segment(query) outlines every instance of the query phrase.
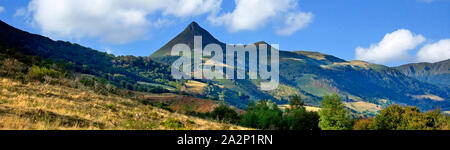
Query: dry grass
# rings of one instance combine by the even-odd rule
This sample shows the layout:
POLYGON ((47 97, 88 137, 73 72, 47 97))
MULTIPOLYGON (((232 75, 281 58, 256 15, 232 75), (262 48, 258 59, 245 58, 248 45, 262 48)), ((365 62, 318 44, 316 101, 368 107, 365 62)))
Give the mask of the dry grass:
MULTIPOLYGON (((313 112, 317 112, 321 109, 320 107, 308 106, 304 106, 306 110, 306 111, 313 112)), ((290 107, 290 106, 289 104, 286 104, 282 105, 278 105, 279 108, 283 110, 284 110, 290 107)))
MULTIPOLYGON (((269 94, 273 96, 274 98, 279 99, 289 99, 291 96, 296 95, 300 95, 301 93, 294 87, 288 85, 282 84, 280 84, 278 88, 275 90, 269 92, 269 94)), ((306 97, 305 95, 301 95, 302 97, 306 97)))
POLYGON ((336 62, 330 65, 321 65, 322 68, 331 68, 335 66, 351 66, 353 68, 360 68, 369 69, 371 64, 370 63, 358 60, 350 60, 352 61, 342 62, 336 62))
POLYGON ((297 58, 280 58, 283 60, 288 60, 299 61, 304 62, 305 60, 297 58))
POLYGON ((145 130, 154 129, 158 130, 163 129, 175 129, 165 123, 168 120, 178 120, 181 124, 181 128, 176 129, 199 130, 238 129, 246 129, 241 127, 232 125, 214 122, 198 118, 176 113, 172 113, 162 109, 143 104, 138 101, 113 95, 101 95, 85 88, 76 88, 38 83, 32 83, 24 84, 5 78, 0 78, 0 129, 39 130, 54 129, 62 130, 71 129, 83 129, 92 130, 104 129, 125 130, 130 129, 145 130))
POLYGON ((296 51, 295 53, 307 56, 308 57, 318 60, 324 60, 326 59, 324 54, 322 54, 318 52, 302 51, 296 51))
POLYGON ((382 108, 378 105, 371 103, 362 101, 358 101, 356 102, 345 102, 346 107, 347 107, 354 110, 358 112, 362 112, 366 111, 369 112, 374 113, 381 110, 382 108))
POLYGON ((321 108, 320 107, 306 106, 305 105, 306 110, 312 112, 318 112, 321 108))
POLYGON ((192 93, 202 95, 204 92, 204 88, 208 85, 206 84, 201 82, 190 80, 184 84, 186 84, 186 90, 190 93, 192 93))
POLYGON ((215 101, 206 99, 196 98, 192 97, 173 94, 165 93, 167 94, 158 94, 160 95, 155 94, 146 96, 145 99, 149 101, 150 102, 156 102, 168 104, 170 109, 171 109, 178 112, 184 113, 193 111, 202 113, 211 112, 215 107, 219 105, 219 101, 215 101))

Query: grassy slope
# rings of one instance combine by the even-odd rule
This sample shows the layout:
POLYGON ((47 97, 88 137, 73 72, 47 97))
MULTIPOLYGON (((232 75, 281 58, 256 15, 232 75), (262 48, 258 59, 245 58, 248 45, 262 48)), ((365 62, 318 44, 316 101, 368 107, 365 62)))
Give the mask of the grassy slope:
POLYGON ((167 123, 167 120, 178 120, 180 123, 176 129, 210 130, 225 129, 246 129, 234 125, 219 123, 177 113, 172 113, 162 109, 143 104, 138 101, 114 95, 100 95, 90 90, 83 87, 79 88, 75 88, 64 86, 66 82, 70 81, 61 80, 59 85, 54 85, 39 83, 32 83, 24 84, 5 78, 0 78, 0 129, 99 129, 174 129, 174 126, 167 123))

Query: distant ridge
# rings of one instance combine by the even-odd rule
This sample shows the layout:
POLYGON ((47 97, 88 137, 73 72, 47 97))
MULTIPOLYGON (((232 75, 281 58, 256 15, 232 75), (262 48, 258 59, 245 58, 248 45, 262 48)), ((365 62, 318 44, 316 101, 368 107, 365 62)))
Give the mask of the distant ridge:
POLYGON ((446 60, 434 63, 425 63, 427 62, 419 63, 414 63, 402 65, 394 68, 400 71, 406 75, 417 79, 426 82, 439 85, 446 86, 450 88, 450 59, 449 59, 447 60, 446 60))
MULTIPOLYGON (((360 61, 348 61, 331 55, 323 54, 318 52, 302 51, 287 51, 279 50, 280 76, 280 88, 274 91, 262 91, 258 88, 261 81, 243 80, 216 80, 212 82, 223 87, 221 92, 225 93, 224 99, 229 103, 238 107, 242 108, 246 106, 249 100, 273 100, 278 103, 287 103, 287 100, 294 94, 300 94, 308 105, 317 106, 324 95, 332 93, 337 93, 342 96, 348 105, 355 103, 368 105, 385 106, 393 103, 407 105, 413 105, 425 110, 433 109, 439 107, 445 110, 450 110, 450 90, 428 83, 422 82, 406 75, 396 69, 381 65, 360 61), (445 101, 435 101, 425 98, 430 96, 443 98, 445 101)), ((215 38, 206 30, 199 26, 196 22, 192 22, 179 34, 173 39, 149 57, 158 62, 166 64, 171 64, 179 57, 170 55, 171 49, 175 44, 184 43, 189 45, 193 50, 194 36, 202 36, 203 47, 208 44, 215 43, 221 45, 223 49, 225 43, 221 42, 215 38)), ((260 41, 253 44, 268 44, 264 41, 260 41)), ((375 113, 372 109, 367 111, 375 113)))

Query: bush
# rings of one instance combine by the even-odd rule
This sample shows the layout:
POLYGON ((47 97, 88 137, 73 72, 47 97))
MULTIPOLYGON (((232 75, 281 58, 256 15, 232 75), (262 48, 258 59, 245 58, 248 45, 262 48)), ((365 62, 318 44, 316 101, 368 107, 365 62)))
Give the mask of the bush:
POLYGON ((444 129, 448 129, 449 125, 449 118, 446 116, 441 114, 441 110, 430 111, 426 113, 421 113, 417 107, 405 107, 397 105, 391 105, 381 111, 374 119, 374 129, 381 130, 429 130, 444 129))
POLYGON ((374 129, 373 124, 374 126, 373 122, 374 122, 373 118, 369 118, 371 117, 367 118, 364 118, 356 119, 353 126, 353 130, 370 130, 374 129))
POLYGON ((46 76, 54 78, 56 78, 60 77, 61 74, 57 71, 53 69, 49 69, 45 67, 33 66, 30 69, 29 67, 29 72, 27 73, 26 78, 29 81, 41 81, 41 82, 45 80, 44 77, 46 76))
POLYGON ((17 60, 18 59, 11 58, 7 58, 5 59, 0 61, 0 75, 5 75, 11 77, 17 76, 22 74, 22 72, 26 70, 26 68, 23 63, 17 60))
POLYGON ((225 105, 220 105, 214 109, 210 114, 210 116, 214 119, 219 119, 217 120, 233 123, 238 123, 240 119, 239 115, 238 114, 234 109, 230 108, 225 105))
POLYGON ((95 81, 86 77, 82 77, 82 79, 80 79, 80 84, 81 82, 84 86, 89 87, 94 87, 95 83, 95 81))
POLYGON ((183 125, 185 124, 181 123, 183 122, 177 119, 169 118, 169 119, 165 121, 160 123, 162 125, 167 128, 176 130, 180 130, 184 129, 185 126, 183 125))
POLYGON ((116 108, 114 104, 105 104, 105 108, 113 111, 116 111, 116 108))

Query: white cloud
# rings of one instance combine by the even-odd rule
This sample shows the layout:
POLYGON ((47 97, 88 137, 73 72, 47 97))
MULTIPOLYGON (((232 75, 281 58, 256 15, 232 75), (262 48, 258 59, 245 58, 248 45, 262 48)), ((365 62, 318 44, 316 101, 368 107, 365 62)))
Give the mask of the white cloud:
POLYGON ((228 12, 220 15, 214 14, 208 17, 208 20, 213 24, 221 26, 226 26, 230 31, 235 32, 245 30, 254 30, 264 26, 267 22, 275 20, 282 20, 282 18, 286 19, 283 29, 279 29, 281 34, 287 35, 292 33, 300 29, 310 22, 312 15, 311 13, 305 13, 301 12, 295 13, 290 13, 297 8, 297 0, 235 0, 236 7, 232 12, 228 12))
POLYGON ((174 15, 180 17, 184 17, 200 15, 206 13, 208 13, 214 11, 219 11, 221 6, 222 0, 174 0, 164 1, 162 2, 167 2, 167 6, 168 6, 165 10, 164 14, 169 14, 174 15))
POLYGON ((220 15, 222 0, 127 0, 129 1, 118 0, 31 0, 27 9, 18 9, 14 16, 20 16, 32 19, 32 24, 38 26, 44 34, 53 38, 74 39, 78 39, 87 37, 92 38, 99 38, 100 40, 112 43, 124 43, 145 37, 152 28, 157 28, 162 26, 166 23, 172 23, 176 20, 207 14, 209 21, 213 24, 226 26, 230 31, 253 30, 263 26, 268 22, 273 21, 280 21, 279 27, 275 27, 276 31, 279 35, 289 35, 307 26, 312 19, 312 14, 296 10, 297 6, 297 0, 235 0, 236 8, 231 12, 225 12, 220 15))
POLYGON ((27 15, 27 11, 25 7, 24 9, 22 6, 22 8, 18 8, 15 13, 14 16, 15 17, 25 17, 27 15))
POLYGON ((427 62, 436 62, 445 60, 450 59, 450 39, 443 39, 436 43, 426 45, 417 53, 417 57, 418 61, 427 62))
POLYGON ((393 61, 399 61, 409 59, 408 51, 412 50, 425 41, 425 38, 421 35, 416 35, 410 31, 405 29, 401 29, 394 32, 386 34, 382 40, 377 44, 373 44, 368 48, 356 47, 356 59, 368 61, 376 63, 385 63, 393 61))
POLYGON ((290 35, 299 30, 306 27, 311 21, 312 23, 313 15, 312 13, 306 13, 300 12, 298 13, 289 13, 286 18, 285 22, 285 26, 282 28, 277 29, 276 33, 279 35, 290 35))
POLYGON ((121 0, 60 0, 56 1, 52 0, 32 0, 29 4, 28 11, 32 13, 33 20, 42 30, 45 34, 53 37, 64 38, 75 38, 92 37, 99 38, 104 41, 114 43, 124 43, 141 38, 146 34, 150 27, 160 26, 161 22, 170 22, 167 18, 155 17, 162 13, 162 17, 190 17, 212 12, 220 9, 221 0, 129 0, 125 1, 121 0))
POLYGON ((231 12, 226 13, 220 16, 214 17, 209 18, 212 23, 220 25, 225 25, 232 31, 249 30, 253 30, 263 25, 268 19, 268 18, 276 16, 285 11, 291 7, 292 7, 293 0, 235 0, 236 8, 231 12))
POLYGON ((2 6, 0 6, 0 13, 4 12, 5 8, 2 6))

